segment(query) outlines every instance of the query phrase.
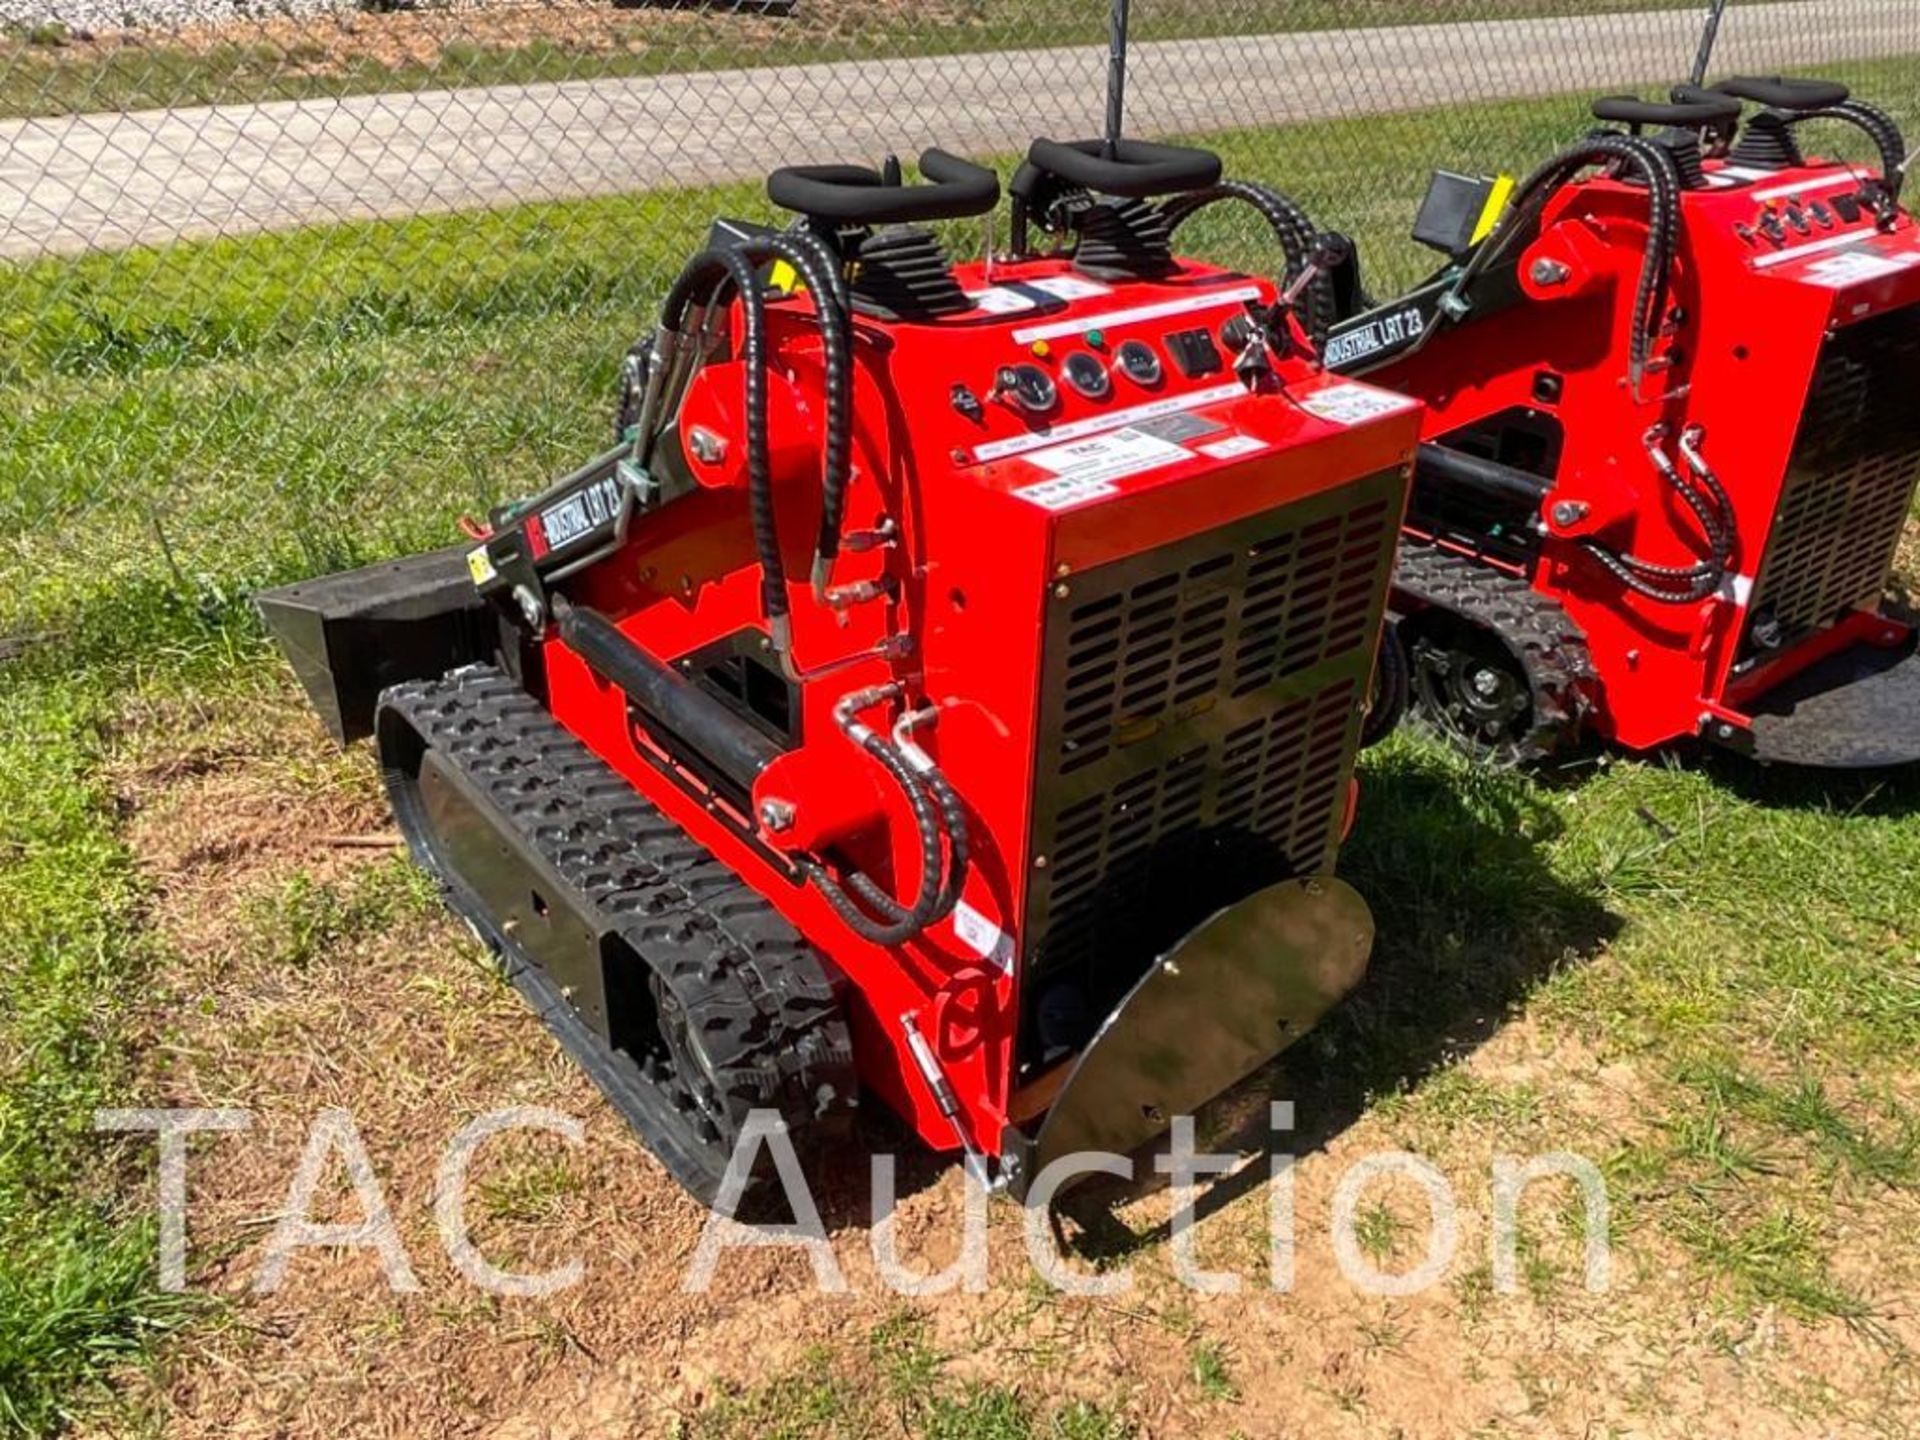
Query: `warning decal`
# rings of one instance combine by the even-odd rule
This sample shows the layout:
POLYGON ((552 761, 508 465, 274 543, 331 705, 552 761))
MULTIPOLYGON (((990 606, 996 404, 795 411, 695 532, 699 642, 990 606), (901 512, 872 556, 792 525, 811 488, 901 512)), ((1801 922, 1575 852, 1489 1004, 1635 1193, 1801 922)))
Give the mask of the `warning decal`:
POLYGON ((1297 403, 1307 412, 1332 423, 1350 426, 1411 408, 1417 403, 1408 398, 1369 386, 1349 383, 1326 389, 1300 399, 1297 403))
POLYGON ((1805 272, 1805 278, 1823 286, 1834 288, 1844 288, 1860 281, 1876 279, 1901 272, 1920 261, 1920 252, 1896 257, 1865 251, 1855 251, 1831 256, 1810 264, 1805 272))
POLYGON ((1054 473, 1056 479, 1016 489, 1013 494, 1045 509, 1060 510, 1118 493, 1112 482, 1193 458, 1191 451, 1142 431, 1129 428, 1029 453, 1021 458, 1041 469, 1054 473))

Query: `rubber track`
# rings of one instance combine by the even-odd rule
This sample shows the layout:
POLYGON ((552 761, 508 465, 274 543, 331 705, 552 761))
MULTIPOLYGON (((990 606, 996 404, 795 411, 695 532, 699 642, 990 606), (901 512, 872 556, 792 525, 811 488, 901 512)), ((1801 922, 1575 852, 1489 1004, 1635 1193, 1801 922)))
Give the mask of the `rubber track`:
MULTIPOLYGON (((440 874, 449 902, 470 917, 508 961, 508 975, 684 1186, 710 1203, 722 1179, 738 1126, 749 1109, 777 1109, 802 1155, 812 1132, 853 1104, 856 1095, 851 1042, 829 965, 764 898, 681 830, 496 667, 471 665, 441 679, 391 688, 380 700, 487 797, 496 811, 574 892, 574 899, 672 986, 713 1065, 727 1133, 705 1134, 675 1099, 688 1083, 656 1062, 643 1067, 610 1046, 559 997, 557 986, 440 874)), ((411 782, 389 766, 390 792, 411 782)), ((437 871, 436 857, 416 846, 420 862, 437 871)))
POLYGON ((1541 762, 1575 741, 1591 704, 1583 687, 1596 678, 1583 633, 1556 601, 1539 593, 1524 579, 1459 554, 1403 537, 1394 580, 1395 612, 1411 617, 1426 607, 1455 615, 1493 634, 1519 662, 1529 682, 1535 723, 1527 735, 1494 757, 1521 766, 1541 762))

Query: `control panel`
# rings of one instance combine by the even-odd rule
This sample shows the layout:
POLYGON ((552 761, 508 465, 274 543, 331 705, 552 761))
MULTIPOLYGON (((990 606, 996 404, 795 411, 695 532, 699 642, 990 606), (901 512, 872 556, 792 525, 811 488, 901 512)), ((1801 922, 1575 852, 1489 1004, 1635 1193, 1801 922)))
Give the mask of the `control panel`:
POLYGON ((1178 279, 1110 287, 1079 277, 1055 277, 1043 261, 1039 266, 1024 266, 990 290, 970 292, 981 312, 970 329, 990 329, 979 337, 987 349, 999 349, 998 362, 982 376, 950 385, 949 406, 989 441, 1007 432, 1006 419, 1016 419, 1022 432, 1064 424, 1091 424, 1104 413, 1122 425, 1138 407, 1208 390, 1231 378, 1235 361, 1257 337, 1247 307, 1273 303, 1272 289, 1239 276, 1194 267, 1178 279))
POLYGON ((1829 241, 1835 248, 1887 228, 1882 218, 1893 214, 1851 171, 1837 169, 1825 175, 1769 185, 1770 175, 1750 179, 1732 166, 1713 172, 1720 185, 1704 193, 1715 205, 1732 207, 1734 234, 1754 253, 1761 256, 1799 251, 1811 242, 1829 241))

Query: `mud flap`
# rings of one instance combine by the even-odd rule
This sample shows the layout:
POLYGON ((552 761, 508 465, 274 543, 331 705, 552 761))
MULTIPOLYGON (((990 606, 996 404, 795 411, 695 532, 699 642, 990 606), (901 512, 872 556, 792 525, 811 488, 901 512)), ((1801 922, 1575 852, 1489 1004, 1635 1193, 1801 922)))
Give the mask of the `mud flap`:
POLYGON ((1033 1141, 1008 1148, 1019 1160, 1009 1188, 1022 1200, 1047 1166, 1064 1157, 1087 1152, 1131 1153, 1246 1077, 1314 1026, 1363 977, 1374 936, 1373 919, 1360 895, 1340 881, 1324 877, 1276 884, 1215 915, 1160 958, 1100 1029, 1079 1059, 1033 1141))
POLYGON ((1865 769, 1903 765, 1920 759, 1920 658, 1911 642, 1891 649, 1862 643, 1825 659, 1767 693, 1754 708, 1752 719, 1753 756, 1765 762, 1818 768, 1865 769))

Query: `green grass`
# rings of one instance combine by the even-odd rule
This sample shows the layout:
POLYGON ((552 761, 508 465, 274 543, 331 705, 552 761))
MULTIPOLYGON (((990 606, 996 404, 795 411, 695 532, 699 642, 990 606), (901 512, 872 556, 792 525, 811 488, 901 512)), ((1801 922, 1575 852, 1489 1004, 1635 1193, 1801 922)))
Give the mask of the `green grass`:
MULTIPOLYGON (((1578 1036, 1605 1059, 1647 1077, 1651 1109, 1587 1137, 1579 1148, 1605 1164, 1629 1240, 1662 1238, 1687 1250, 1736 1308, 1776 1302, 1803 1316, 1868 1320, 1871 1308, 1828 1270, 1841 1216, 1870 1216, 1887 1193, 1920 1187, 1920 1114, 1901 1082, 1920 1047, 1920 899, 1896 879, 1920 863, 1920 776, 1795 778, 1713 758, 1691 766, 1619 761, 1551 783, 1470 769, 1421 739, 1399 738, 1367 761, 1361 813, 1344 869, 1375 909, 1382 932, 1369 980, 1291 1060, 1303 1120, 1333 1129, 1370 1110, 1432 1148, 1474 1133, 1516 1150, 1551 1114, 1539 1095, 1467 1077, 1451 1062, 1487 1026, 1522 1014, 1551 1032, 1578 1036)), ((1384 1209, 1358 1216, 1359 1241, 1376 1259, 1392 1250, 1396 1225, 1384 1209)), ((1551 1288, 1551 1273, 1522 1247, 1529 1288, 1551 1288)))
POLYGON ((186 1316, 188 1301, 156 1292, 155 1246, 145 1160, 106 1146, 90 1131, 94 1109, 115 1102, 126 1070, 129 1017, 155 957, 141 926, 141 886, 117 832, 113 798, 97 774, 107 729, 117 710, 109 671, 21 675, 18 665, 0 674, 0 995, 0 1328, 0 1433, 44 1433, 58 1427, 73 1399, 141 1356, 152 1339, 186 1316))
MULTIPOLYGON (((315 229, 37 264, 0 273, 0 635, 71 627, 74 611, 125 609, 131 596, 171 595, 176 603, 224 602, 274 577, 311 572, 442 540, 459 514, 538 486, 603 436, 619 352, 650 321, 652 304, 716 212, 767 216, 755 186, 730 186, 315 229)), ((1234 173, 1289 189, 1315 214, 1360 236, 1377 289, 1408 283, 1432 260, 1402 237, 1432 164, 1526 165, 1581 128, 1579 103, 1558 98, 1209 136, 1234 173)), ((1271 263, 1271 246, 1230 211, 1192 226, 1194 247, 1255 267, 1271 263)), ((1858 67, 1865 94, 1914 94, 1920 61, 1858 67)))
MULTIPOLYGON (((15 1429, 45 1432, 95 1383, 181 1315, 153 1292, 143 1162, 86 1134, 91 1108, 120 1098, 131 1009, 155 958, 103 766, 124 695, 189 674, 256 673, 266 654, 241 609, 254 585, 445 540, 456 514, 537 484, 599 441, 618 353, 715 209, 763 213, 750 187, 729 187, 316 230, 39 265, 0 275, 0 637, 52 636, 24 662, 0 663, 0 1318, 0 1416, 15 1429)), ((1669 1239, 1736 1305, 1768 1304, 1868 1324, 1870 1306, 1829 1273, 1838 1212, 1871 1215, 1876 1195, 1914 1186, 1920 1126, 1898 1081, 1920 1047, 1920 900, 1903 880, 1920 868, 1920 781, 1837 781, 1823 789, 1726 763, 1690 770, 1624 762, 1550 784, 1469 769, 1426 743, 1402 739, 1368 761, 1366 800, 1345 868, 1378 913, 1382 935, 1369 982, 1295 1054, 1303 1123, 1327 1133, 1376 1107, 1405 1122, 1508 1135, 1542 1122, 1540 1094, 1463 1075, 1453 1057, 1517 1012, 1649 1072, 1656 1123, 1607 1158, 1635 1232, 1669 1239)), ((1236 173, 1280 184, 1366 241, 1378 284, 1410 278, 1418 257, 1397 241, 1432 164, 1524 163, 1579 127, 1577 105, 1560 99, 1212 137, 1236 173)), ((943 1361, 912 1336, 876 1342, 883 1387, 930 1397, 907 1412, 915 1434, 1104 1437, 1123 1433, 1108 1413, 947 1383, 943 1361)), ((703 1435, 860 1434, 861 1383, 829 1359, 782 1390, 735 1397, 703 1435)), ((289 966, 360 932, 389 897, 290 881, 275 932, 289 966)), ((1863 93, 1900 98, 1920 92, 1920 61, 1856 67, 1863 93)), ((532 1214, 566 1178, 521 1176, 501 1205, 532 1214)), ((1258 265, 1264 253, 1243 229, 1200 233, 1198 245, 1258 265)))
POLYGON ((931 1348, 922 1319, 906 1312, 872 1330, 864 1345, 844 1354, 822 1347, 810 1350, 796 1367, 760 1385, 726 1394, 683 1431, 684 1440, 847 1440, 906 1434, 917 1440, 1132 1440, 1136 1432, 1105 1408, 1082 1401, 1047 1404, 1005 1386, 957 1379, 947 1372, 948 1358, 931 1348))
POLYGON ((1213 1402, 1230 1402, 1238 1400, 1240 1392, 1233 1379, 1231 1363, 1226 1348, 1217 1341, 1200 1340, 1191 1347, 1190 1356, 1192 1379, 1202 1397, 1213 1402))
MULTIPOLYGON (((771 22, 721 14, 630 12, 603 16, 585 30, 568 11, 546 11, 531 36, 498 28, 484 15, 355 15, 350 34, 332 20, 231 31, 226 41, 185 46, 158 35, 139 45, 81 41, 61 25, 12 30, 0 39, 0 118, 650 75, 904 56, 926 56, 1104 43, 1106 7, 1081 0, 939 0, 908 6, 823 5, 807 0, 793 19, 771 22), (384 33, 427 37, 426 49, 403 61, 365 42, 384 33)), ((1690 0, 1607 0, 1580 6, 1568 0, 1238 0, 1160 0, 1138 8, 1135 37, 1143 42, 1245 33, 1684 7, 1690 0)))

